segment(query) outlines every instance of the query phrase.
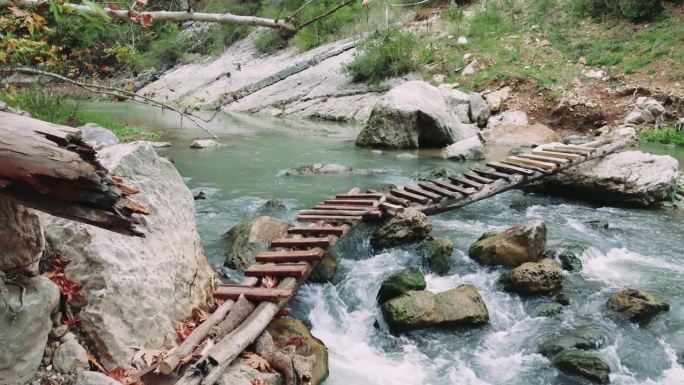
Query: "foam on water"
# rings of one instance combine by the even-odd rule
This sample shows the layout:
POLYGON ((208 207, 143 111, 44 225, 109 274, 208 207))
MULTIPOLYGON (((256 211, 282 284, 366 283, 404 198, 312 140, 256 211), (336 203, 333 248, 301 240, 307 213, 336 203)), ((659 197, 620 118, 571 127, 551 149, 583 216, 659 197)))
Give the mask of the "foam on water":
POLYGON ((645 267, 647 269, 680 276, 684 275, 684 263, 677 261, 671 261, 661 258, 642 255, 624 248, 616 249, 611 249, 605 254, 595 248, 590 248, 585 251, 581 257, 583 264, 582 274, 588 279, 602 282, 612 288, 621 288, 627 286, 640 286, 648 285, 652 278, 644 272, 645 267))

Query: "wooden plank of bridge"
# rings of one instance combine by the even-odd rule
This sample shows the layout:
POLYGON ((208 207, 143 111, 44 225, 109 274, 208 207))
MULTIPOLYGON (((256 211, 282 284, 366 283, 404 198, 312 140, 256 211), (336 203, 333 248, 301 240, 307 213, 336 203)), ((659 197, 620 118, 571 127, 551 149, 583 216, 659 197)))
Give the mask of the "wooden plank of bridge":
POLYGON ((410 200, 417 203, 426 204, 430 202, 430 199, 424 196, 414 194, 405 190, 399 189, 394 189, 390 191, 393 195, 410 200))
POLYGON ((271 241, 271 247, 299 248, 322 247, 329 247, 332 241, 328 238, 310 238, 277 238, 271 241))
POLYGON ((240 295, 244 295, 247 300, 252 301, 260 301, 275 302, 290 297, 293 293, 293 289, 266 288, 262 287, 256 287, 240 285, 221 285, 214 291, 214 298, 226 300, 237 300, 240 295))
POLYGON ((464 176, 471 180, 473 180, 479 182, 483 184, 490 184, 494 182, 494 180, 479 175, 474 172, 470 171, 465 173, 464 172, 464 176))
POLYGON ((298 215, 296 219, 301 222, 312 222, 337 223, 356 224, 364 218, 361 216, 340 216, 318 215, 298 215))
POLYGON ((532 167, 536 168, 541 171, 546 172, 552 171, 556 169, 557 165, 552 163, 544 162, 535 160, 527 159, 516 156, 510 156, 503 160, 502 162, 516 165, 529 168, 532 167))
POLYGON ((527 154, 522 154, 516 155, 519 157, 534 160, 561 165, 565 164, 569 162, 569 160, 565 159, 556 158, 539 155, 531 154, 529 154, 525 153, 527 154))
POLYGON ((332 235, 341 236, 345 234, 348 228, 341 226, 310 226, 308 227, 292 227, 288 228, 287 232, 288 234, 305 235, 332 235))
POLYGON ((341 205, 362 206, 375 206, 379 203, 377 200, 345 199, 333 199, 329 200, 325 200, 323 203, 333 205, 341 205))
POLYGON ((425 190, 430 191, 449 198, 458 198, 462 195, 456 192, 447 190, 432 183, 424 182, 419 182, 418 185, 425 190))
POLYGON ((499 172, 493 169, 488 169, 476 167, 472 167, 471 170, 472 171, 480 175, 484 175, 484 176, 492 178, 499 179, 511 180, 511 175, 499 172))
POLYGON ((583 155, 567 153, 555 152, 548 149, 542 149, 540 150, 532 150, 531 154, 537 155, 556 158, 561 159, 565 159, 570 161, 574 161, 579 160, 584 158, 583 155))
POLYGON ((379 193, 358 193, 356 194, 340 194, 336 195, 337 200, 338 199, 360 199, 364 200, 373 199, 375 200, 383 198, 383 194, 379 193))
POLYGON ((361 212, 370 210, 374 207, 372 206, 363 206, 341 205, 334 205, 320 204, 316 204, 318 205, 314 205, 313 209, 336 210, 348 210, 361 211, 361 212))
MULTIPOLYGON (((392 204, 401 206, 408 207, 411 205, 411 201, 407 199, 400 198, 389 194, 384 194, 386 201, 392 204)), ((370 193, 378 193, 378 191, 371 189, 366 190, 370 193)))
POLYGON ((466 186, 472 187, 476 189, 479 189, 483 187, 483 184, 480 183, 475 181, 470 180, 460 175, 455 175, 457 176, 451 176, 447 177, 448 179, 454 183, 460 183, 466 186))
POLYGON ((520 161, 514 157, 509 157, 501 161, 502 163, 509 164, 511 165, 529 169, 534 171, 538 171, 543 173, 547 173, 553 171, 552 169, 549 169, 533 165, 529 163, 520 161))
POLYGON ((461 186, 458 186, 443 180, 439 179, 437 179, 430 181, 433 183, 448 190, 454 191, 464 195, 469 195, 475 192, 475 190, 471 188, 465 188, 461 186))
POLYGON ((321 259, 325 254, 325 250, 318 248, 314 248, 315 249, 286 251, 264 251, 256 253, 256 262, 263 263, 281 263, 305 261, 316 261, 321 259))
POLYGON ((245 269, 244 272, 245 276, 256 277, 264 277, 268 276, 277 277, 300 277, 307 273, 309 266, 307 263, 281 263, 277 264, 270 264, 252 265, 245 269))
POLYGON ((487 166, 500 170, 506 171, 512 173, 523 174, 521 175, 531 176, 535 175, 535 171, 530 169, 493 161, 486 162, 487 166))
POLYGON ((299 210, 299 214, 304 215, 322 215, 345 216, 352 216, 367 215, 380 214, 380 211, 372 211, 368 210, 364 211, 352 210, 334 210, 312 209, 299 210))
POLYGON ((428 198, 431 200, 436 201, 440 201, 443 197, 438 194, 436 194, 429 191, 427 191, 417 186, 405 186, 404 189, 409 192, 415 194, 423 196, 428 198))
POLYGON ((575 148, 567 146, 554 146, 552 147, 546 147, 549 149, 555 152, 569 153, 574 154, 584 155, 588 155, 595 149, 591 148, 584 148, 586 149, 579 148, 575 148))

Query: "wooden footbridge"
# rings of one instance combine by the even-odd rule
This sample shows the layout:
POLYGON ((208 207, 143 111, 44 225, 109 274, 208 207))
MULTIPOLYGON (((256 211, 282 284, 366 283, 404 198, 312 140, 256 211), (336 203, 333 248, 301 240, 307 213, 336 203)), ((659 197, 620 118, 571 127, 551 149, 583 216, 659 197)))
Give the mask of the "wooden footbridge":
POLYGON ((272 240, 270 250, 257 253, 256 263, 244 270, 245 280, 239 285, 227 284, 219 286, 214 293, 216 299, 226 300, 192 335, 161 363, 159 372, 170 374, 179 366, 182 356, 188 354, 213 331, 219 329, 222 336, 175 384, 213 385, 230 363, 260 335, 282 306, 295 295, 297 290, 333 245, 352 228, 362 222, 389 217, 409 209, 419 210, 428 215, 454 210, 510 189, 534 182, 587 161, 605 156, 626 145, 625 141, 600 140, 582 145, 551 145, 538 147, 530 152, 486 163, 487 167, 477 166, 459 175, 418 182, 414 185, 393 189, 387 192, 369 190, 362 192, 358 187, 299 212, 296 220, 302 224, 288 228, 286 237, 272 240))

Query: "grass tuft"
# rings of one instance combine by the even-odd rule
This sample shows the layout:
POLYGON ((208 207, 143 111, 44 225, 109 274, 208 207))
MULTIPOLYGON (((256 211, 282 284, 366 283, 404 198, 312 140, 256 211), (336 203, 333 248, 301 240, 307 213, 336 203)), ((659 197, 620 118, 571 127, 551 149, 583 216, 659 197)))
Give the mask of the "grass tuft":
POLYGON ((416 55, 418 49, 416 40, 413 34, 395 27, 377 31, 362 42, 358 47, 358 51, 354 59, 345 67, 345 71, 356 81, 366 81, 375 84, 387 78, 403 75, 416 69, 417 65, 416 55))
POLYGON ((682 131, 675 130, 674 127, 668 126, 663 128, 644 131, 639 134, 639 139, 644 142, 666 144, 672 144, 682 146, 684 146, 684 132, 682 131))

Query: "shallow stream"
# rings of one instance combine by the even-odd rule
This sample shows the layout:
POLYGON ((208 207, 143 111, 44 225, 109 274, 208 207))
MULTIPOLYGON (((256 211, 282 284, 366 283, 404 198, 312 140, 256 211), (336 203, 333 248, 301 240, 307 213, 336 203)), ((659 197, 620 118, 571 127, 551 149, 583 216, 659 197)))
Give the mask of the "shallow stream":
MULTIPOLYGON (((296 315, 311 324, 313 334, 325 342, 330 351, 330 375, 327 385, 518 384, 584 384, 551 368, 547 359, 536 352, 539 344, 549 338, 588 325, 601 327, 609 340, 600 350, 612 367, 611 384, 649 384, 684 385, 684 214, 658 211, 597 207, 581 202, 511 191, 464 208, 431 218, 437 236, 452 239, 456 244, 454 267, 449 276, 426 275, 429 290, 442 291, 470 282, 480 290, 490 312, 490 324, 478 329, 426 330, 393 336, 384 324, 375 297, 383 278, 419 260, 419 256, 411 247, 372 252, 368 244, 367 229, 357 229, 339 245, 341 256, 337 276, 333 283, 305 285, 291 304, 296 315), (559 317, 534 317, 537 307, 549 300, 539 297, 525 297, 504 292, 498 279, 505 269, 482 267, 467 257, 468 246, 485 231, 498 230, 529 219, 543 219, 548 227, 548 247, 580 243, 591 245, 581 257, 584 267, 580 273, 568 273, 563 284, 571 302, 559 317), (611 292, 627 287, 639 287, 671 303, 671 309, 642 327, 609 313, 604 306, 611 292), (599 220, 610 223, 608 229, 593 226, 587 222, 599 220)), ((127 104, 103 105, 88 106, 131 123, 166 129, 164 139, 174 146, 159 152, 170 156, 191 189, 206 191, 208 199, 197 201, 197 222, 207 255, 217 267, 225 260, 225 246, 222 236, 231 226, 259 215, 271 215, 292 221, 297 211, 354 186, 365 188, 389 183, 407 184, 415 174, 442 165, 456 171, 467 168, 469 164, 445 161, 428 152, 415 152, 416 159, 397 159, 397 151, 378 154, 354 146, 355 127, 310 122, 273 120, 249 117, 220 116, 210 125, 228 146, 215 149, 190 150, 189 139, 203 135, 188 123, 180 131, 177 116, 127 104), (381 173, 293 176, 278 176, 280 170, 319 162, 337 163, 363 170, 385 170, 381 173), (284 201, 286 209, 262 209, 265 202, 275 197, 284 201)), ((673 154, 684 164, 684 150, 652 146, 648 151, 673 154)))

